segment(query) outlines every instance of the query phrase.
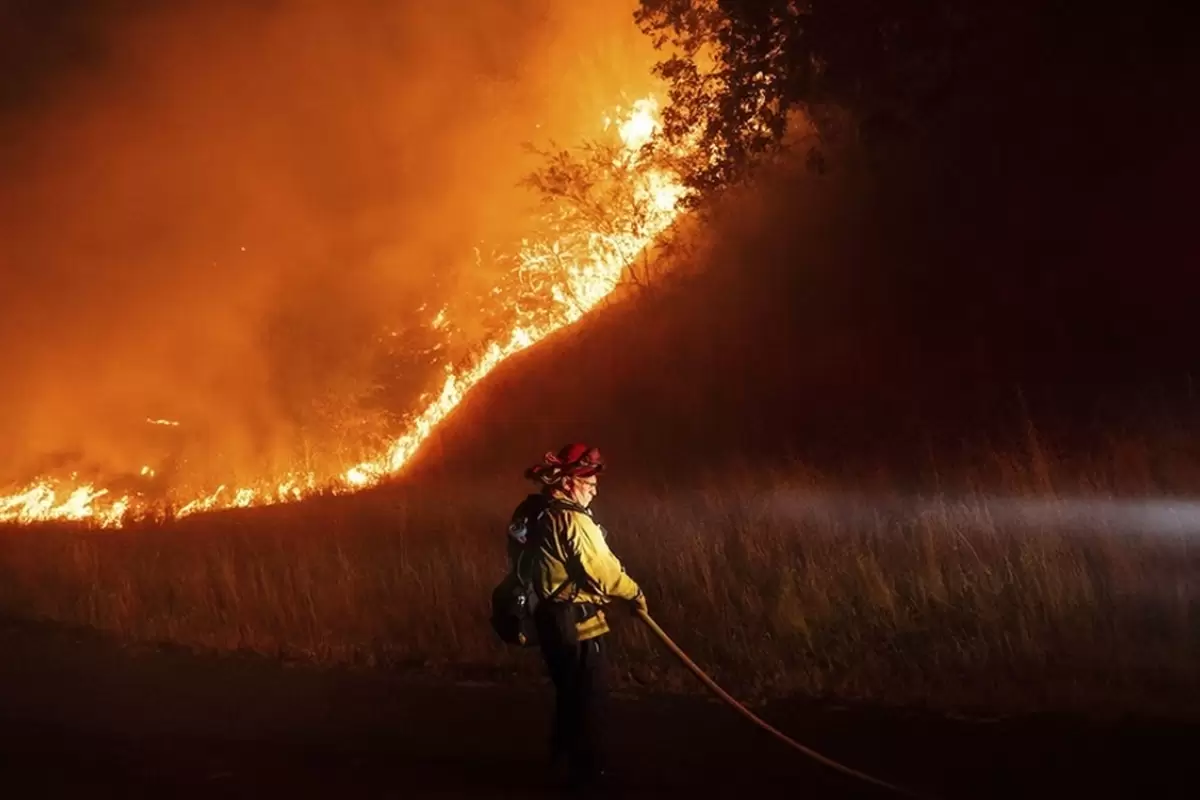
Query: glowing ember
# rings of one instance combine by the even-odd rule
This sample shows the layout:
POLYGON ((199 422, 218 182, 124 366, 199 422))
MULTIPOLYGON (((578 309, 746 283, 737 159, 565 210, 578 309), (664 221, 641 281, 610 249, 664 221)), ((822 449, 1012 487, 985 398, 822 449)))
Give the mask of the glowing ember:
MULTIPOLYGON (((685 190, 676 175, 641 164, 642 150, 659 129, 658 104, 652 97, 636 101, 625 116, 603 119, 605 130, 615 128, 623 146, 614 168, 634 184, 629 187, 639 209, 625 212, 628 218, 612 218, 604 231, 591 231, 585 236, 523 243, 516 264, 522 275, 537 277, 545 307, 534 311, 516 307, 518 323, 493 339, 475 360, 457 369, 449 368, 441 388, 380 457, 352 466, 322 487, 313 473, 295 474, 257 486, 233 488, 222 485, 174 509, 176 518, 214 510, 297 501, 321 488, 332 493, 352 491, 373 485, 404 467, 434 430, 459 404, 466 394, 504 360, 579 319, 614 291, 628 264, 674 222, 685 190)), ((117 497, 92 485, 72 486, 50 479, 41 479, 0 499, 0 522, 27 523, 56 520, 76 520, 103 527, 120 526, 126 514, 152 511, 152 503, 125 495, 117 497)), ((448 324, 444 308, 433 318, 432 327, 441 330, 448 324)), ((158 426, 179 427, 178 421, 148 418, 145 422, 158 426)), ((155 470, 148 465, 141 468, 141 477, 154 478, 155 470)))

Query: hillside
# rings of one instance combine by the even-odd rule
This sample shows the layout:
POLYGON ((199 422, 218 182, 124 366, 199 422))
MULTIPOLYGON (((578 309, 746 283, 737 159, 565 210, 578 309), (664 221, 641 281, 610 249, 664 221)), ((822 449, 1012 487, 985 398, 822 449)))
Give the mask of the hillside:
MULTIPOLYGON (((1099 177, 1084 195, 1063 176, 1108 152, 1102 138, 1062 163, 1058 182, 1041 174, 923 169, 919 151, 904 167, 869 168, 849 152, 824 177, 786 169, 713 211, 693 260, 647 291, 635 292, 499 367, 436 433, 398 487, 95 534, 65 525, 7 529, 0 538, 0 614, 94 627, 127 642, 159 642, 322 664, 377 666, 434 678, 540 679, 540 662, 501 646, 487 624, 488 598, 505 565, 499 532, 521 489, 521 469, 566 439, 588 439, 606 450, 612 465, 599 505, 623 562, 645 588, 656 618, 724 685, 740 696, 817 698, 990 714, 1052 711, 1195 719, 1197 639, 1195 507, 1161 495, 1200 487, 1188 373, 1194 359, 1188 274, 1197 247, 1179 221, 1187 206, 1142 201, 1167 194, 1196 170, 1187 150, 1165 135, 1145 167, 1099 177), (791 454, 824 472, 843 467, 854 485, 844 488, 794 467, 758 476, 791 454), (990 467, 997 491, 954 491, 990 467), (909 478, 936 479, 940 493, 906 493, 909 478), (1080 464, 1074 456, 1092 449, 1103 458, 1080 464), (979 206, 957 205, 969 185, 979 206)), ((649 636, 626 619, 613 643, 620 686, 698 690, 649 636)))
MULTIPOLYGON (((1106 795, 1192 796, 1172 744, 1195 740, 1200 713, 1200 411, 1195 385, 1200 242, 1192 231, 1199 163, 1189 29, 1143 5, 1099 16, 1090 5, 965 2, 775 4, 770 30, 756 0, 722 0, 716 35, 737 65, 715 82, 729 96, 677 103, 753 143, 770 108, 811 110, 823 137, 766 160, 748 185, 696 177, 754 151, 685 137, 683 182, 712 188, 649 284, 629 285, 581 320, 489 370, 504 348, 453 371, 404 446, 452 407, 397 476, 360 492, 314 491, 299 502, 255 506, 265 495, 221 484, 238 509, 176 516, 86 486, 70 495, 68 511, 105 496, 122 525, 106 529, 68 519, 0 525, 0 741, 0 766, 52 786, 141 794, 345 793, 536 796, 550 774, 537 741, 550 709, 544 660, 495 636, 490 599, 510 564, 506 525, 526 466, 570 439, 598 444, 610 461, 595 508, 612 546, 660 625, 704 671, 785 733, 858 770, 939 796, 1106 795)), ((486 122, 489 103, 522 121, 532 109, 465 72, 457 82, 418 50, 371 78, 368 31, 387 33, 369 2, 342 36, 317 2, 275 38, 300 66, 259 47, 266 30, 217 18, 213 30, 242 32, 252 70, 231 70, 190 24, 179 26, 201 80, 164 84, 183 116, 155 114, 147 130, 183 131, 236 156, 197 182, 171 179, 177 151, 130 134, 99 138, 115 174, 142 173, 190 211, 127 191, 138 232, 158 214, 179 218, 204 249, 216 238, 251 254, 227 267, 196 257, 195 283, 163 271, 189 303, 155 302, 153 317, 231 339, 254 319, 247 296, 284 311, 279 360, 206 355, 221 392, 182 392, 222 426, 194 428, 204 449, 226 459, 225 411, 235 397, 286 397, 303 410, 346 395, 336 371, 373 350, 372 315, 405 312, 370 276, 428 270, 433 289, 457 297, 468 328, 528 344, 546 287, 606 287, 630 248, 650 236, 644 202, 673 215, 677 189, 635 143, 655 129, 646 104, 620 151, 594 149, 599 168, 529 183, 577 209, 551 205, 549 238, 512 262, 516 296, 496 288, 497 315, 458 279, 449 253, 478 241, 476 223, 513 212, 487 163, 504 137, 486 122), (297 82, 297 118, 267 81, 261 130, 251 115, 214 115, 190 87, 227 74, 238 94, 262 72, 297 82), (247 265, 275 237, 278 257, 333 252, 327 277, 282 298, 247 265), (269 178, 293 173, 225 134, 245 130, 266 154, 320 139, 311 188, 269 178), (350 225, 355 183, 412 198, 350 225), (600 277, 562 253, 596 252, 597 235, 622 256, 600 277), (454 167, 444 188, 407 163, 454 167), (349 55, 322 61, 299 32, 349 55), (208 196, 220 211, 198 228, 192 210, 208 196), (375 234, 404 246, 366 258, 375 234), (238 181, 273 186, 238 200, 238 181), (274 381, 273 365, 297 368, 296 380, 274 381)), ((865 789, 786 751, 720 705, 695 698, 704 689, 623 602, 609 598, 613 634, 578 663, 609 689, 615 797, 755 786, 832 798, 865 789)), ((101 321, 190 374, 206 372, 155 325, 136 337, 137 320, 80 281, 57 280, 53 263, 31 257, 39 275, 14 296, 18 324, 46 316, 23 297, 53 298, 62 331, 103 343, 101 321), (77 303, 40 290, 69 285, 77 303)), ((596 62, 620 61, 592 25, 576 24, 544 54, 533 38, 536 0, 526 17, 503 3, 468 27, 500 55, 529 54, 583 106, 588 87, 557 67, 580 39, 597 39, 596 62)), ((92 227, 117 240, 98 174, 59 158, 62 139, 35 137, 78 196, 32 180, 54 246, 91 247, 61 222, 78 202, 92 227)), ((397 386, 448 355, 460 324, 413 280, 414 324, 430 337, 395 336, 397 386)), ((44 369, 98 429, 104 372, 62 369, 48 359, 44 369)), ((332 419, 357 419, 377 404, 402 416, 411 392, 371 391, 371 401, 332 408, 332 419)), ((280 421, 267 402, 249 425, 264 453, 280 421)), ((711 5, 642 0, 639 7, 677 14, 711 5)), ((107 275, 89 252, 61 275, 107 275)), ((155 413, 144 424, 192 430, 191 417, 155 413)), ((39 394, 8 393, 52 418, 39 394)), ((12 414, 13 443, 38 437, 12 414)), ((116 381, 118 396, 145 394, 138 381, 116 381)), ((667 112, 661 128, 672 147, 681 142, 667 112)), ((495 286, 478 259, 470 283, 495 286)), ((365 485, 377 474, 365 468, 341 484, 365 485)), ((395 4, 402 23, 428 8, 395 4)), ((88 118, 69 103, 72 132, 88 118)), ((552 96, 513 78, 530 97, 552 96)))
POLYGON ((1065 80, 1003 97, 985 111, 971 110, 949 141, 902 143, 886 162, 872 161, 853 145, 842 148, 828 173, 818 176, 785 162, 751 189, 710 209, 705 239, 675 275, 589 316, 582 323, 507 363, 473 393, 418 458, 410 474, 518 472, 526 461, 569 439, 597 442, 625 472, 645 475, 794 456, 829 466, 912 465, 932 455, 950 460, 966 449, 1023 446, 1030 425, 1068 452, 1110 446, 1110 436, 1158 439, 1194 417, 1194 268, 1200 247, 1186 228, 1185 189, 1200 176, 1196 154, 1186 139, 1188 111, 1159 102, 1170 88, 1147 94, 1131 83, 1074 94, 1065 80), (1134 130, 1096 124, 1116 105, 1141 126, 1134 130))

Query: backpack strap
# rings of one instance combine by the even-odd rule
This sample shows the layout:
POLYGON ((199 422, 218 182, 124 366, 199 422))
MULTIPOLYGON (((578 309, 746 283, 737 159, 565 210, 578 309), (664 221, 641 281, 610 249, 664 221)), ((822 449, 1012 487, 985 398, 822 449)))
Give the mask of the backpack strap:
MULTIPOLYGON (((513 571, 519 582, 526 585, 532 582, 532 576, 525 577, 524 572, 530 555, 539 546, 545 534, 542 524, 542 518, 554 503, 552 499, 540 494, 530 494, 515 510, 509 528, 511 537, 518 526, 521 530, 521 536, 513 538, 520 542, 520 548, 514 560, 513 571)), ((550 597, 556 597, 564 587, 560 585, 550 597)))

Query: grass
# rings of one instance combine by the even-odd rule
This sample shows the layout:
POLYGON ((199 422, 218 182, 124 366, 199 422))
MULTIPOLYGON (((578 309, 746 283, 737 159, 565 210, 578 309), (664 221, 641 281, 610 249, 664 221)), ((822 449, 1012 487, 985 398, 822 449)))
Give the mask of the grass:
MULTIPOLYGON (((1044 463, 998 459, 998 493, 976 487, 918 497, 884 490, 848 495, 826 480, 799 473, 746 475, 692 488, 603 487, 597 510, 628 570, 646 586, 653 616, 718 680, 747 697, 805 696, 1000 713, 1047 710, 1193 715, 1200 709, 1200 549, 1182 533, 1141 533, 1118 521, 1082 524, 1061 512, 1083 501, 1121 494, 1100 480, 1051 476, 1044 463), (1013 519, 1013 509, 1041 498, 1044 515, 1030 524, 1013 519)), ((489 593, 504 569, 503 522, 524 489, 520 485, 462 491, 402 488, 284 508, 253 510, 101 533, 52 526, 0 531, 0 614, 87 625, 127 638, 328 663, 417 669, 437 675, 516 679, 541 677, 537 654, 509 649, 495 641, 487 622, 489 593)), ((618 619, 613 655, 623 684, 694 690, 695 683, 633 621, 618 619)))

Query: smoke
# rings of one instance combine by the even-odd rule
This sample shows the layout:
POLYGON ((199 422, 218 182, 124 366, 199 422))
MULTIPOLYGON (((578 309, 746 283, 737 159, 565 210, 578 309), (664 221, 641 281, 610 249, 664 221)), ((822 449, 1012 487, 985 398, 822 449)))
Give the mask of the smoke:
POLYGON ((835 524, 849 530, 878 528, 887 525, 908 525, 930 520, 963 532, 985 533, 1007 528, 1032 534, 1091 535, 1101 534, 1151 536, 1184 539, 1200 535, 1200 503, 1193 498, 1072 496, 939 495, 932 498, 875 495, 864 493, 811 492, 784 490, 766 493, 759 498, 765 512, 782 521, 827 526, 835 524))
POLYGON ((515 184, 532 165, 519 146, 524 141, 573 141, 593 131, 607 107, 647 90, 654 53, 632 25, 633 0, 567 4, 544 0, 480 0, 465 4, 355 0, 238 3, 199 1, 173 4, 108 3, 72 19, 70 40, 80 55, 37 59, 59 36, 26 51, 23 91, 0 93, 0 285, 0 346, 5 390, 0 397, 0 484, 53 469, 121 473, 169 463, 196 482, 305 467, 296 460, 337 456, 361 431, 318 430, 322 421, 355 419, 357 399, 375 390, 379 336, 424 322, 448 300, 485 294, 498 274, 473 252, 518 237, 534 198, 515 184), (147 418, 177 420, 179 427, 149 425, 147 418))

